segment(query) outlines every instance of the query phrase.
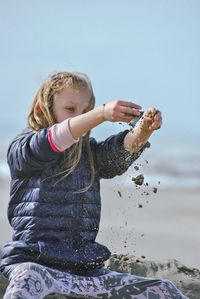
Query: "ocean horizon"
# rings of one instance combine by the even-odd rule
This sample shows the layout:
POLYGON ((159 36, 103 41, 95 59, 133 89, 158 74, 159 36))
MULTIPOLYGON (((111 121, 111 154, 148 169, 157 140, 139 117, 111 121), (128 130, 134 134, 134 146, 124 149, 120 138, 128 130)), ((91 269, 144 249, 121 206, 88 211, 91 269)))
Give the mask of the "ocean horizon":
MULTIPOLYGON (((144 174, 144 183, 146 183, 153 187, 166 188, 200 188, 200 141, 167 141, 160 141, 156 140, 156 141, 151 142, 151 147, 145 150, 139 159, 138 158, 123 176, 123 184, 129 186, 132 184, 131 177, 141 174, 144 174), (139 165, 139 170, 135 171, 134 166, 139 165)), ((0 180, 10 178, 10 171, 6 159, 7 145, 4 149, 0 151, 0 180)))

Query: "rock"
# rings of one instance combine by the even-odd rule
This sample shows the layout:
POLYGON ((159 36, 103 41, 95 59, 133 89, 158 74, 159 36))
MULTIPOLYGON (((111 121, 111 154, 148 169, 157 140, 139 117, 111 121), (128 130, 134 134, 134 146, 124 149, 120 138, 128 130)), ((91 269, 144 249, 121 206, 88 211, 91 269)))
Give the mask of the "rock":
POLYGON ((137 176, 132 178, 132 181, 134 181, 136 185, 140 185, 141 186, 143 184, 144 180, 144 176, 141 174, 137 176))
POLYGON ((5 290, 8 284, 7 280, 0 274, 0 298, 3 298, 3 294, 5 293, 5 290))
POLYGON ((179 261, 175 259, 170 259, 164 262, 155 261, 151 261, 145 260, 131 255, 119 255, 113 254, 109 260, 107 261, 106 266, 110 269, 120 272, 127 272, 139 276, 151 277, 158 278, 167 279, 173 282, 176 286, 180 290, 191 299, 200 299, 200 270, 193 268, 188 267, 184 265, 179 261))
MULTIPOLYGON (((106 263, 106 267, 112 270, 120 272, 127 272, 136 275, 141 276, 168 279, 174 283, 183 293, 191 299, 200 299, 200 270, 195 268, 191 268, 187 267, 180 262, 174 259, 170 259, 164 262, 144 260, 143 258, 139 258, 131 255, 113 254, 110 259, 106 263)), ((7 280, 0 275, 0 298, 2 298, 8 283, 7 280)), ((61 299, 66 298, 70 299, 69 297, 62 295, 50 295, 44 298, 55 299, 61 299)))

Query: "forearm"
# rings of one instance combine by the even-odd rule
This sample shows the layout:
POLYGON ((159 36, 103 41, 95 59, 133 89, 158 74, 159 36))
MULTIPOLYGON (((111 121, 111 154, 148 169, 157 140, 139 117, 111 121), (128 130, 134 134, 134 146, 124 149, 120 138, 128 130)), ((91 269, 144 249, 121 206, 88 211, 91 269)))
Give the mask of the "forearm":
MULTIPOLYGON (((131 131, 125 136, 123 145, 125 149, 129 151, 131 154, 136 153, 138 153, 141 149, 147 142, 154 130, 160 128, 160 127, 162 123, 162 119, 160 111, 155 109, 156 108, 150 108, 144 113, 143 111, 142 115, 139 120, 131 131)), ((133 124, 132 120, 130 124, 133 124)))
POLYGON ((160 111, 159 111, 154 108, 149 108, 143 115, 141 119, 137 122, 136 126, 125 136, 124 141, 124 148, 130 152, 131 153, 137 153, 145 144, 146 143, 153 132, 155 130, 159 129, 162 123, 162 117, 160 111))
POLYGON ((70 119, 70 129, 72 136, 76 139, 80 138, 83 135, 98 125, 105 121, 103 114, 103 105, 102 107, 98 107, 88 112, 74 117, 70 119))
POLYGON ((137 153, 144 145, 147 142, 153 131, 151 130, 147 127, 136 126, 133 130, 128 133, 127 134, 124 139, 123 144, 124 144, 124 148, 130 152, 131 153, 137 153))

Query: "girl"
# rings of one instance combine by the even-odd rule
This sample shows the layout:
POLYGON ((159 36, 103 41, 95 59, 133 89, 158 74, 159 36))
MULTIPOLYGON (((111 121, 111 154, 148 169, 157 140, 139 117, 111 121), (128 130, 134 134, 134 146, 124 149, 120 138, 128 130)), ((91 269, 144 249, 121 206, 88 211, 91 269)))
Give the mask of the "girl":
POLYGON ((99 227, 101 203, 100 196, 100 179, 113 177, 124 173, 133 162, 142 152, 147 145, 147 141, 153 131, 161 126, 162 119, 160 112, 156 113, 155 107, 148 109, 132 131, 126 130, 110 137, 104 141, 98 143, 94 138, 90 138, 90 130, 105 121, 117 122, 115 121, 129 122, 135 117, 140 115, 141 106, 128 101, 119 100, 110 102, 94 109, 95 99, 89 78, 85 74, 65 72, 60 72, 51 76, 42 84, 35 97, 28 116, 28 127, 15 137, 8 148, 7 159, 10 168, 11 180, 10 200, 8 210, 8 217, 13 230, 13 240, 4 246, 1 264, 1 270, 4 276, 9 278, 10 282, 3 299, 42 298, 49 294, 54 293, 66 294, 72 298, 98 298, 177 299, 185 298, 170 281, 150 278, 139 277, 125 273, 118 273, 104 268, 104 263, 111 254, 107 247, 95 242, 96 237, 99 227))

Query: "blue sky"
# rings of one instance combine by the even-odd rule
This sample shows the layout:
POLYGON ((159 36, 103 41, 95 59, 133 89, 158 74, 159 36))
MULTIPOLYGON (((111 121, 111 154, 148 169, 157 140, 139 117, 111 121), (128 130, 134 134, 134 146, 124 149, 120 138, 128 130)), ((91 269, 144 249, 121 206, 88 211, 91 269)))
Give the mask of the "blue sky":
MULTIPOLYGON (((178 139, 182 140, 199 139, 200 135, 199 131, 200 65, 200 1, 190 0, 162 0, 122 0, 103 0, 99 1, 91 0, 26 1, 20 0, 16 1, 0 0, 0 25, 1 45, 0 54, 1 104, 2 112, 0 120, 0 124, 3 129, 0 136, 5 142, 25 126, 27 112, 35 92, 47 75, 52 72, 62 70, 71 70, 84 72, 88 74, 92 81, 98 105, 111 100, 120 99, 131 100, 139 104, 145 109, 154 106, 162 111, 164 121, 162 130, 156 135, 161 139, 178 139)), ((94 130, 94 135, 103 137, 121 129, 120 125, 107 123, 94 130)))

